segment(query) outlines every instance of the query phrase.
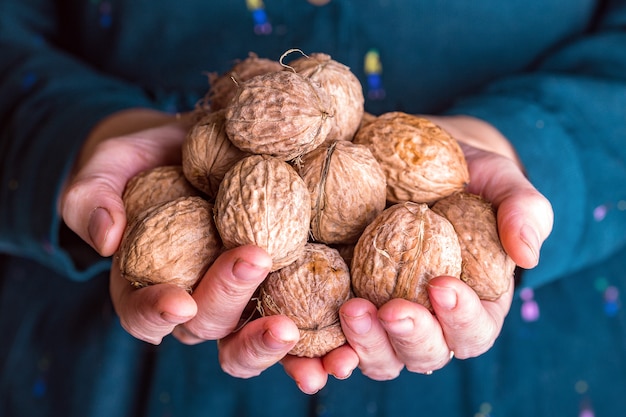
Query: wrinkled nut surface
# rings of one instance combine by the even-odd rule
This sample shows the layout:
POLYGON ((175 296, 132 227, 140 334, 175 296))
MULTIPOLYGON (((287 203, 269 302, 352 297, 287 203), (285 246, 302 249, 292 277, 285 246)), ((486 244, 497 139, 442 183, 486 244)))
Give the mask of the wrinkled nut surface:
POLYGON ((358 79, 347 66, 332 59, 330 55, 323 53, 313 53, 307 56, 302 56, 288 64, 299 74, 319 84, 328 94, 331 98, 333 117, 333 128, 327 137, 331 140, 351 140, 359 127, 364 113, 364 98, 362 85, 358 79))
POLYGON ((311 194, 311 234, 316 241, 330 244, 355 243, 367 225, 386 207, 386 183, 384 174, 377 161, 367 147, 341 140, 326 143, 302 157, 298 171, 305 182, 311 194))
POLYGON ((300 340, 289 353, 298 356, 319 357, 344 344, 346 340, 341 328, 338 311, 341 305, 351 297, 350 284, 350 273, 347 265, 336 250, 322 244, 308 243, 300 258, 290 265, 277 271, 270 273, 261 286, 259 306, 262 315, 285 315, 294 321, 300 332, 300 340))
POLYGON ((226 131, 233 144, 242 150, 249 153, 270 155, 285 161, 291 160, 315 148, 325 141, 333 125, 331 119, 333 115, 329 97, 326 92, 313 82, 289 70, 257 76, 241 84, 227 109, 226 118, 226 131))
POLYGON ((242 151, 231 143, 225 131, 225 110, 220 110, 206 115, 193 126, 188 133, 182 146, 182 166, 184 175, 193 186, 202 191, 209 197, 214 199, 225 174, 235 163, 250 154, 242 151))
POLYGON ((464 192, 459 192, 443 199, 433 205, 432 210, 448 219, 453 226, 459 238, 462 256, 462 268, 461 279, 471 287, 482 300, 496 300, 510 288, 515 268, 515 264, 505 251, 501 244, 498 233, 496 216, 491 204, 479 196, 464 192))
POLYGON ((222 250, 221 240, 213 222, 212 205, 200 197, 181 197, 181 198, 160 204, 146 211, 126 228, 118 254, 122 276, 137 288, 160 283, 175 284, 190 292, 222 250))
POLYGON ((250 53, 247 58, 235 63, 230 70, 220 75, 214 74, 210 74, 209 78, 210 88, 207 98, 209 110, 213 112, 222 109, 226 108, 236 93, 238 85, 258 75, 282 70, 283 66, 277 61, 265 58, 260 58, 256 53, 250 53))
POLYGON ((127 218, 127 222, 132 222, 136 218, 144 211, 153 207, 161 203, 174 200, 180 197, 191 196, 197 196, 201 193, 188 182, 183 173, 182 167, 178 165, 170 165, 153 168, 143 171, 136 175, 128 181, 122 196, 127 218))
POLYGON ((455 192, 463 190, 469 180, 468 167, 463 153, 458 143, 445 131, 427 119, 400 112, 390 112, 379 116, 374 120, 362 127, 355 136, 354 142, 368 146, 382 167, 387 179, 387 199, 392 202, 412 201, 422 203, 432 203, 455 192))
POLYGON ((427 284, 432 278, 442 275, 461 277, 461 251, 459 241, 453 227, 446 219, 430 210, 427 205, 410 202, 405 202, 391 206, 381 213, 365 230, 354 250, 351 269, 353 290, 356 296, 367 299, 379 307, 393 298, 402 298, 416 302, 432 310, 427 291, 427 284))
POLYGON ((273 260, 273 271, 285 266, 296 260, 300 255, 308 238, 310 219, 310 194, 303 180, 288 163, 266 155, 252 155, 236 163, 226 174, 219 188, 215 204, 215 221, 225 247, 229 248, 249 244, 254 244, 266 250, 273 260))

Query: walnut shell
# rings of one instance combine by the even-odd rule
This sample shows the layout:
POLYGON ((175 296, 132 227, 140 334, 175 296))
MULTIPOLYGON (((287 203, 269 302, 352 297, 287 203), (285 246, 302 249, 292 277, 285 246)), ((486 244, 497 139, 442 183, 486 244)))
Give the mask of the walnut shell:
POLYGON ((175 200, 159 204, 144 212, 129 225, 125 231, 118 253, 118 257, 122 276, 131 282, 133 286, 138 287, 162 283, 176 284, 190 292, 222 250, 220 238, 213 221, 211 204, 200 197, 180 197, 175 200))
POLYGON ((373 121, 363 126, 355 135, 354 142, 367 145, 380 164, 387 178, 387 199, 392 202, 412 201, 422 203, 432 203, 455 192, 463 190, 469 180, 468 167, 463 153, 458 143, 445 131, 427 119, 400 112, 390 112, 379 116, 373 121))
POLYGON ((259 306, 262 315, 285 315, 294 321, 300 331, 300 340, 289 353, 298 356, 319 357, 344 344, 346 340, 340 325, 339 312, 341 305, 351 297, 349 268, 336 250, 322 244, 308 243, 299 259, 290 265, 277 271, 270 273, 261 286, 259 306))
POLYGON ((329 97, 326 92, 313 82, 289 70, 257 76, 240 85, 226 112, 226 131, 233 144, 245 152, 270 155, 285 161, 293 159, 312 150, 324 142, 333 126, 331 119, 333 115, 329 97))
POLYGON ((299 173, 306 183, 311 195, 311 235, 317 241, 330 244, 347 243, 355 243, 367 225, 386 207, 386 183, 384 173, 368 148, 348 141, 332 141, 324 144, 303 156, 299 165, 299 173))
POLYGON ((226 108, 236 93, 238 85, 258 75, 272 72, 281 71, 284 67, 277 61, 265 58, 259 58, 257 54, 251 52, 245 59, 235 63, 231 69, 221 75, 213 74, 209 75, 210 88, 207 96, 208 106, 211 112, 226 108))
POLYGON ((207 114, 190 129, 182 146, 182 167, 185 176, 191 184, 211 198, 215 198, 220 184, 226 172, 238 161, 250 154, 242 151, 231 143, 225 131, 225 110, 207 114))
POLYGON ((351 72, 350 68, 332 59, 330 55, 323 53, 314 53, 307 56, 302 56, 288 64, 299 74, 317 83, 326 90, 331 99, 334 116, 332 120, 334 126, 328 136, 330 140, 351 140, 359 127, 364 113, 364 98, 362 85, 356 76, 351 72))
POLYGON ((461 247, 462 261, 461 279, 474 289, 479 298, 486 300, 496 300, 510 288, 516 265, 503 248, 499 238, 496 216, 492 204, 477 195, 464 192, 459 192, 443 199, 433 205, 432 210, 448 219, 453 226, 459 238, 461 247))
POLYGON ((430 210, 427 205, 410 202, 396 204, 386 209, 365 229, 354 250, 351 269, 353 289, 357 297, 366 298, 379 307, 393 298, 404 298, 432 309, 426 287, 431 278, 442 275, 461 277, 461 251, 459 242, 453 227, 446 219, 430 210))
POLYGON ((122 196, 127 218, 127 222, 132 222, 136 218, 144 211, 153 207, 161 203, 174 200, 180 197, 191 196, 199 196, 201 193, 188 182, 183 173, 182 167, 178 165, 171 165, 167 166, 162 166, 142 171, 129 180, 125 188, 122 196))
POLYGON ((249 244, 254 244, 266 250, 273 259, 273 271, 289 264, 299 257, 308 239, 310 220, 310 194, 303 180, 288 163, 266 155, 252 155, 236 163, 226 174, 219 188, 215 204, 215 221, 225 247, 229 248, 249 244))

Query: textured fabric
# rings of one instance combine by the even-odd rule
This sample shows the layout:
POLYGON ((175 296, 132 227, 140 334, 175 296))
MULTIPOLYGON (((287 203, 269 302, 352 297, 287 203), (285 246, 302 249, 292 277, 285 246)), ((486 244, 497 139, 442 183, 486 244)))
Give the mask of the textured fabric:
POLYGON ((566 415, 626 415, 626 334, 620 300, 625 285, 626 197, 626 0, 508 0, 379 1, 333 0, 321 8, 302 0, 231 1, 103 0, 1 0, 0 5, 0 241, 2 290, 0 294, 1 414, 9 416, 42 416, 347 415, 474 415, 479 416, 566 415), (492 122, 513 142, 532 181, 553 202, 556 228, 544 247, 539 267, 527 272, 501 336, 492 350, 477 359, 458 361, 429 377, 404 374, 397 380, 381 384, 355 374, 348 381, 334 381, 314 398, 300 394, 278 365, 254 380, 241 381, 223 375, 217 363, 214 342, 188 348, 169 338, 157 349, 131 339, 119 326, 109 304, 106 278, 109 261, 100 258, 62 226, 55 209, 58 192, 86 133, 101 118, 123 108, 146 107, 173 112, 190 110, 208 89, 207 72, 222 72, 251 52, 276 60, 289 48, 325 52, 351 67, 363 84, 368 112, 377 113, 394 110, 421 113, 471 114, 492 122))

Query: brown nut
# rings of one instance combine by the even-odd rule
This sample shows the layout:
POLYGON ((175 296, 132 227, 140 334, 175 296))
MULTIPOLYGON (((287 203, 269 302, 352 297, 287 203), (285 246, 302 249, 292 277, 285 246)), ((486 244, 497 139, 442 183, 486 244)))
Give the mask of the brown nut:
POLYGON ((262 315, 285 315, 294 321, 300 331, 300 340, 289 353, 298 356, 319 357, 344 344, 346 340, 340 325, 339 312, 341 305, 351 297, 350 284, 350 276, 348 267, 337 251, 322 244, 308 243, 300 258, 290 265, 277 271, 270 273, 260 288, 259 309, 262 315))
POLYGON ((351 72, 350 68, 332 59, 330 55, 323 53, 315 53, 303 56, 288 64, 299 74, 319 84, 330 95, 334 116, 332 120, 334 125, 328 136, 330 140, 351 140, 359 127, 364 113, 364 98, 362 85, 356 76, 351 72))
POLYGON ((289 70, 257 76, 240 85, 226 112, 226 131, 233 144, 245 152, 270 155, 285 161, 291 160, 314 149, 325 141, 333 125, 330 119, 333 115, 329 97, 326 92, 313 82, 289 70))
POLYGON ((161 203, 174 200, 180 197, 191 196, 197 196, 202 194, 190 184, 185 177, 181 166, 175 165, 158 167, 142 171, 129 180, 125 188, 122 196, 127 218, 127 222, 132 222, 140 213, 161 203))
POLYGON ((387 199, 392 202, 412 201, 422 203, 431 203, 455 192, 463 190, 469 180, 468 167, 463 153, 458 143, 445 131, 427 119, 400 112, 391 112, 379 116, 373 121, 363 126, 355 135, 354 142, 368 146, 380 164, 387 178, 387 199))
POLYGON ((386 207, 386 183, 384 173, 368 148, 348 141, 332 141, 324 144, 302 157, 298 171, 305 182, 311 194, 311 235, 317 241, 329 244, 348 243, 355 243, 367 225, 386 207))
POLYGON ((288 163, 266 155, 252 155, 236 163, 226 174, 217 194, 215 205, 215 221, 225 247, 229 248, 249 244, 254 244, 266 250, 273 259, 272 271, 284 267, 298 258, 308 239, 310 220, 310 194, 303 180, 288 163))
POLYGON ((182 167, 185 176, 192 185, 214 199, 225 174, 234 164, 250 154, 242 151, 231 143, 225 131, 225 110, 207 114, 189 130, 182 147, 182 167))
POLYGON ((432 278, 442 275, 461 277, 461 250, 457 236, 452 226, 446 219, 430 210, 427 205, 409 202, 395 204, 384 211, 365 229, 354 250, 351 269, 353 290, 356 296, 367 299, 379 307, 393 298, 404 298, 432 309, 427 291, 427 284, 432 278))
POLYGON ((153 284, 166 283, 178 285, 190 292, 222 250, 221 242, 213 221, 211 204, 200 197, 185 197, 159 204, 144 212, 129 225, 125 231, 118 253, 121 275, 137 288, 153 284))
POLYGON ((258 75, 283 70, 283 66, 277 61, 265 58, 259 58, 257 54, 251 52, 245 59, 235 63, 231 69, 221 75, 213 74, 209 75, 210 88, 206 100, 208 103, 208 110, 212 112, 226 108, 236 93, 238 85, 258 75))
POLYGON ((432 210, 449 220, 453 226, 459 238, 462 256, 462 266, 461 279, 474 289, 479 298, 486 300, 496 300, 510 288, 515 268, 515 264, 505 251, 501 244, 498 233, 496 215, 491 204, 477 195, 464 192, 459 192, 443 199, 433 205, 432 210))

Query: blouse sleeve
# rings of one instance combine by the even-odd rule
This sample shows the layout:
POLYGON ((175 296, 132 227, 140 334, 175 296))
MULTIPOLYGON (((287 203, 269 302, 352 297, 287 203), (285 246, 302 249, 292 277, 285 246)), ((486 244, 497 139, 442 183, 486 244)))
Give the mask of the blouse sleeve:
POLYGON ((453 114, 468 114, 488 121, 501 131, 514 145, 532 182, 551 201, 555 214, 554 230, 543 246, 539 267, 525 273, 524 285, 538 286, 600 261, 621 249, 626 244, 626 0, 607 1, 587 34, 559 47, 539 62, 533 70, 492 83, 478 94, 460 100, 448 111, 453 114))
POLYGON ((67 251, 60 241, 60 236, 72 236, 62 232, 63 225, 56 208, 59 191, 77 152, 92 126, 105 116, 119 110, 134 107, 153 107, 147 95, 137 87, 109 77, 86 65, 58 46, 59 29, 54 8, 57 2, 39 1, 5 0, 0 5, 0 127, 0 251, 32 259, 76 280, 83 280, 108 267, 108 261, 101 258, 85 244, 66 242, 73 250, 67 251), (82 260, 79 265, 74 259, 82 260))

